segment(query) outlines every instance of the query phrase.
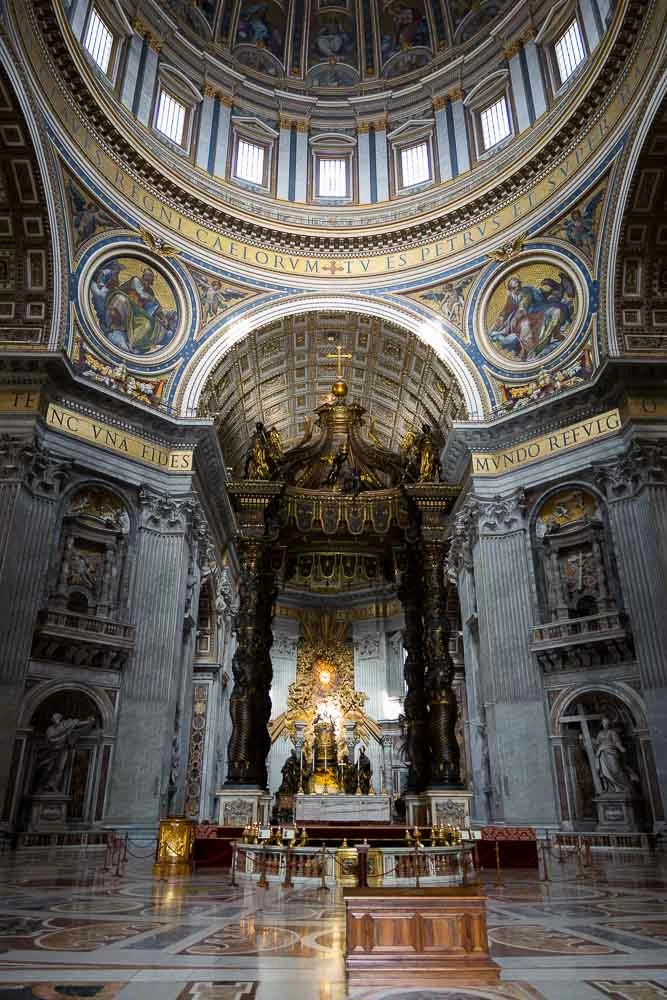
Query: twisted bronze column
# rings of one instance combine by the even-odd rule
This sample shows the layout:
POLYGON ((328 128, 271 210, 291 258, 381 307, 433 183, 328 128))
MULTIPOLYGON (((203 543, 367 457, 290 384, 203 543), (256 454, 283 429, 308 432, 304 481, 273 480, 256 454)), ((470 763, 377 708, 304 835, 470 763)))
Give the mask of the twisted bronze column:
POLYGON ((418 548, 411 545, 402 555, 402 563, 398 596, 403 607, 405 624, 403 643, 407 655, 404 664, 404 677, 406 685, 406 693, 404 701, 405 731, 406 736, 404 750, 408 766, 408 791, 415 793, 422 791, 426 786, 428 776, 426 735, 427 731, 427 711, 424 684, 424 652, 421 608, 422 592, 418 548))
POLYGON ((448 786, 460 783, 459 751, 455 733, 457 714, 456 697, 453 690, 454 664, 449 653, 449 638, 450 632, 447 611, 447 592, 444 573, 444 548, 440 542, 424 542, 423 547, 424 597, 423 601, 424 643, 426 657, 425 692, 428 711, 429 786, 448 786))
POLYGON ((237 647, 232 662, 234 685, 230 699, 230 714, 232 722, 232 731, 228 746, 228 773, 226 785, 249 785, 265 788, 267 778, 266 759, 270 746, 268 727, 271 710, 270 690, 272 678, 271 656, 273 606, 275 597, 274 582, 267 543, 261 540, 245 539, 239 542, 239 554, 241 565, 239 593, 239 609, 236 620, 237 647))

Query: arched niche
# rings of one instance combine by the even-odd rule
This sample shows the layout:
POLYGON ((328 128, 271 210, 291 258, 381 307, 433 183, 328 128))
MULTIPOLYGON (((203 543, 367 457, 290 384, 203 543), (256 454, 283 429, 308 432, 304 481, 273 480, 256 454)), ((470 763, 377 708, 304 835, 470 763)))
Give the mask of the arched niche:
POLYGON ((643 702, 637 692, 625 684, 609 682, 576 685, 566 688, 553 703, 550 714, 552 742, 562 824, 564 828, 608 833, 647 830, 662 814, 662 810, 643 702))
POLYGON ((128 545, 131 523, 126 503, 115 491, 99 483, 80 484, 69 496, 64 509, 58 548, 51 570, 49 605, 84 615, 102 618, 122 618, 127 606, 128 582, 128 545))
POLYGON ((597 494, 583 485, 572 483, 550 491, 536 505, 532 525, 542 622, 549 622, 590 617, 615 610, 619 607, 620 598, 606 524, 603 502, 597 494))
POLYGON ((109 775, 113 742, 114 716, 112 701, 100 690, 84 684, 59 680, 38 684, 26 694, 19 718, 16 790, 13 820, 18 828, 37 833, 63 833, 72 828, 86 829, 103 820, 107 781, 109 775))

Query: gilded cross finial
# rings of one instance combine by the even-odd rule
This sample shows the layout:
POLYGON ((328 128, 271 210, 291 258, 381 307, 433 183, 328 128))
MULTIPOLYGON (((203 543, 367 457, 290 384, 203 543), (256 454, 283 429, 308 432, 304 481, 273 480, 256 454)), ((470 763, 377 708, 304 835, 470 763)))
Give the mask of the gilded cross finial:
POLYGON ((337 362, 337 376, 339 379, 343 376, 342 363, 343 359, 347 359, 352 360, 353 355, 349 353, 346 354, 342 352, 342 346, 337 345, 335 354, 331 353, 326 355, 327 359, 335 359, 337 362))

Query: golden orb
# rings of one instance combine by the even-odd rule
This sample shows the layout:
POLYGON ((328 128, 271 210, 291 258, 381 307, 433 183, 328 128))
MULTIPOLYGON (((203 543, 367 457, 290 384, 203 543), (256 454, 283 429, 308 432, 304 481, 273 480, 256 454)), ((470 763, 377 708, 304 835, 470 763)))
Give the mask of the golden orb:
POLYGON ((338 379, 332 386, 332 392, 337 398, 342 399, 347 395, 348 391, 348 386, 346 382, 342 379, 338 379))

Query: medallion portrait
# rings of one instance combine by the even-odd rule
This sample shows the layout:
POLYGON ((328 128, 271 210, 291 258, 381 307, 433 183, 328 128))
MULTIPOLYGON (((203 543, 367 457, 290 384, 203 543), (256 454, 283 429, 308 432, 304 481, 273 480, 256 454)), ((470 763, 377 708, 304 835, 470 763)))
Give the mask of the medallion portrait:
POLYGON ((479 343, 485 354, 510 367, 520 368, 543 364, 545 360, 558 354, 573 338, 580 329, 585 311, 585 295, 580 279, 562 263, 545 258, 507 265, 482 296, 477 322, 479 343))
POLYGON ((133 355, 147 357, 162 350, 173 342, 181 325, 181 312, 172 284, 156 265, 138 257, 123 255, 109 257, 97 266, 93 272, 88 287, 89 304, 100 331, 109 343, 121 351, 133 355))

